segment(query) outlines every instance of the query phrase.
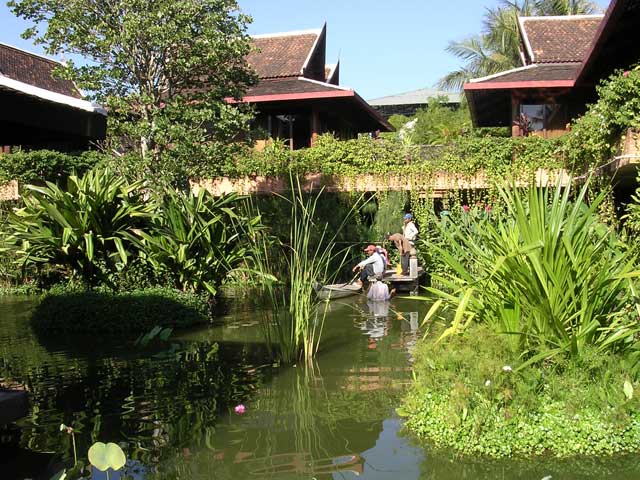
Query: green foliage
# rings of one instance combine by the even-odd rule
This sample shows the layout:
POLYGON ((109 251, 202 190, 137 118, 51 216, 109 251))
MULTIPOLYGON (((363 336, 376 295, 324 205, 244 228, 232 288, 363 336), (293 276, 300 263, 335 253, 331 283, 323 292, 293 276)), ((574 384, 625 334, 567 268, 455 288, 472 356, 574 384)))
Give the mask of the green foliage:
POLYGON ((415 117, 416 121, 415 125, 408 134, 411 142, 415 144, 424 145, 430 145, 445 144, 449 143, 455 139, 465 135, 471 130, 471 120, 469 111, 466 103, 456 108, 452 108, 444 105, 446 98, 437 97, 429 100, 428 106, 417 111, 415 117))
POLYGON ((126 457, 123 451, 117 444, 111 443, 105 444, 101 442, 95 442, 90 448, 88 452, 88 458, 90 462, 94 467, 103 472, 109 469, 118 470, 125 466, 126 461, 126 457))
POLYGON ((150 263, 156 273, 170 279, 175 287, 183 291, 197 292, 208 291, 211 295, 215 295, 220 284, 228 272, 244 264, 250 253, 247 249, 248 243, 246 239, 250 232, 260 227, 260 217, 245 218, 240 215, 237 209, 238 197, 234 195, 216 198, 203 189, 197 195, 176 191, 168 191, 161 201, 147 228, 132 230, 127 236, 139 251, 142 258, 150 263))
POLYGON ((456 334, 473 320, 488 324, 495 332, 508 334, 517 345, 519 352, 535 361, 561 354, 579 358, 588 347, 601 352, 624 352, 635 365, 639 354, 637 337, 639 333, 633 281, 640 273, 637 269, 635 253, 620 242, 615 232, 598 221, 597 211, 607 193, 600 194, 587 206, 584 199, 589 187, 588 182, 571 202, 570 188, 554 190, 531 188, 524 190, 502 187, 499 192, 503 199, 504 215, 467 216, 467 220, 456 224, 450 222, 443 233, 447 244, 432 246, 452 272, 436 278, 444 288, 429 289, 456 312, 456 317, 442 337, 456 334))
POLYGON ((379 140, 374 140, 366 136, 350 140, 339 140, 329 134, 319 136, 315 147, 289 152, 275 143, 270 149, 259 152, 247 148, 224 164, 210 166, 200 174, 205 177, 225 175, 233 178, 258 175, 287 177, 289 170, 296 174, 319 173, 327 177, 335 176, 350 177, 373 174, 380 175, 398 174, 426 181, 441 171, 472 176, 482 171, 490 178, 503 178, 506 171, 517 177, 527 177, 540 168, 557 168, 563 165, 562 139, 547 140, 536 137, 460 137, 445 145, 419 148, 392 137, 379 140))
POLYGON ((96 170, 87 172, 83 177, 69 176, 65 189, 48 181, 43 187, 31 185, 26 187, 27 193, 23 196, 24 207, 15 209, 10 215, 7 224, 8 234, 6 244, 14 248, 19 265, 36 267, 51 266, 60 269, 62 274, 68 277, 78 277, 87 284, 93 285, 100 282, 109 283, 108 274, 120 270, 126 265, 131 254, 126 233, 136 227, 142 219, 150 215, 149 208, 141 200, 141 183, 129 184, 108 170, 96 170))
POLYGON ((255 78, 244 58, 250 51, 250 40, 245 31, 250 18, 240 12, 236 0, 127 0, 88 2, 80 0, 12 0, 7 4, 16 16, 36 25, 24 31, 24 36, 44 45, 47 52, 79 55, 88 61, 81 66, 70 62, 58 69, 61 76, 73 81, 109 110, 108 125, 111 147, 121 151, 136 151, 139 157, 138 177, 164 182, 179 182, 185 166, 190 166, 195 159, 219 160, 225 151, 225 146, 236 134, 244 129, 249 117, 243 109, 226 103, 225 98, 240 98, 244 90, 255 78))
POLYGON ((328 223, 316 223, 316 212, 323 199, 323 192, 306 196, 297 180, 291 175, 291 196, 282 198, 287 201, 290 218, 288 240, 274 243, 271 237, 263 235, 253 237, 254 271, 262 282, 262 287, 272 309, 261 318, 266 343, 274 349, 284 363, 294 363, 301 359, 311 363, 320 345, 327 305, 314 294, 318 285, 331 284, 347 258, 348 249, 339 249, 335 243, 339 234, 352 219, 361 203, 356 201, 335 230, 331 230, 328 223), (276 269, 282 263, 282 269, 276 269))
POLYGON ((46 150, 36 150, 27 152, 20 151, 7 154, 0 154, 0 184, 14 180, 18 180, 19 184, 25 184, 48 181, 55 183, 64 181, 73 171, 79 175, 92 168, 102 161, 106 155, 93 151, 87 151, 75 155, 46 150))
POLYGON ((448 342, 437 342, 430 338, 420 344, 415 353, 414 369, 417 377, 399 413, 408 417, 406 423, 408 428, 434 445, 468 455, 496 457, 547 455, 562 457, 582 455, 598 456, 637 452, 640 433, 640 407, 637 396, 630 398, 624 391, 639 384, 633 380, 627 364, 619 356, 586 348, 581 357, 533 366, 525 366, 507 338, 482 325, 472 327, 462 335, 451 337, 448 342))
POLYGON ((598 167, 609 161, 613 155, 617 154, 622 139, 623 144, 628 129, 636 130, 640 129, 640 67, 635 67, 631 70, 623 72, 619 70, 597 87, 598 101, 590 106, 586 113, 572 124, 571 131, 567 138, 566 152, 568 161, 574 172, 583 172, 598 167))
POLYGON ((42 335, 85 334, 104 336, 124 336, 141 333, 146 333, 156 326, 163 328, 183 328, 206 322, 209 317, 209 306, 205 297, 168 288, 159 287, 132 291, 124 293, 115 293, 107 289, 87 290, 78 290, 60 287, 54 287, 44 295, 32 314, 32 323, 35 331, 42 335))

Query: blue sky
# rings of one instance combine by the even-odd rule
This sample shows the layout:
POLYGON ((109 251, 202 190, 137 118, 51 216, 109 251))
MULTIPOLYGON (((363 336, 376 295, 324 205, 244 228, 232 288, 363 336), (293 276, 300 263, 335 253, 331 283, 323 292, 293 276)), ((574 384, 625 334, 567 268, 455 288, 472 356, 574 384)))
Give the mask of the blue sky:
MULTIPOLYGON (((249 27, 249 34, 270 33, 321 27, 327 21, 327 63, 333 63, 340 56, 341 64, 341 84, 356 89, 360 95, 367 99, 433 86, 440 77, 459 66, 458 61, 444 51, 448 42, 478 33, 482 27, 482 18, 485 8, 497 5, 498 0, 315 0, 238 0, 242 10, 253 17, 253 22, 249 27)), ((0 42, 11 44, 32 51, 41 52, 40 48, 20 38, 20 34, 28 25, 14 17, 7 8, 4 0, 0 0, 0 42)), ((608 6, 608 0, 599 0, 597 4, 608 6)))

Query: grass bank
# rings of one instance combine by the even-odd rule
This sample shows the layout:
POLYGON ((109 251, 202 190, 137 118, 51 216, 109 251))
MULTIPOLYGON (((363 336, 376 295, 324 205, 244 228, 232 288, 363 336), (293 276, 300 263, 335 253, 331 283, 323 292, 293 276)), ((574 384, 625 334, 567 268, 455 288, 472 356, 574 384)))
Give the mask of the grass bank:
POLYGON ((405 417, 408 429, 437 448, 447 448, 466 455, 500 457, 550 455, 563 458, 582 455, 601 456, 640 451, 640 402, 637 395, 638 385, 631 380, 629 365, 618 355, 592 352, 586 352, 577 359, 557 359, 532 366, 523 366, 509 336, 492 333, 487 327, 477 325, 440 343, 429 338, 422 341, 416 349, 415 373, 416 380, 399 413, 405 417))

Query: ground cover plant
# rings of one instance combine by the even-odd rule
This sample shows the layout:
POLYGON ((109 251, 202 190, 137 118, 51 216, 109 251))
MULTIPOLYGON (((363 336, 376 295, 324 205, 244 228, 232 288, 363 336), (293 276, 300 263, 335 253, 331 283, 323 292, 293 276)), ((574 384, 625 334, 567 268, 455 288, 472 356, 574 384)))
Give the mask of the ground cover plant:
POLYGON ((639 412, 633 396, 638 384, 640 351, 636 284, 639 273, 636 251, 621 242, 615 230, 600 222, 597 212, 606 192, 586 203, 588 183, 572 194, 572 189, 519 189, 505 185, 500 187, 501 209, 473 216, 470 208, 458 219, 449 219, 441 233, 446 242, 432 246, 447 268, 433 278, 437 286, 429 289, 436 299, 426 318, 428 324, 441 318, 446 323, 434 327, 438 334, 423 341, 416 383, 405 405, 409 427, 437 444, 469 453, 497 456, 550 453, 561 456, 580 454, 609 454, 637 450, 639 412))
MULTIPOLYGON (((461 334, 450 337, 447 342, 437 342, 434 338, 420 343, 416 350, 414 367, 417 377, 399 412, 406 417, 406 427, 435 447, 451 449, 460 454, 493 457, 549 455, 568 457, 580 455, 598 456, 637 452, 640 435, 640 406, 637 392, 638 384, 632 381, 631 369, 618 355, 598 352, 595 348, 585 348, 578 358, 561 357, 556 360, 522 368, 524 360, 505 335, 497 334, 487 325, 475 324, 461 334)), ((436 337, 443 332, 437 328, 431 332, 436 337)))

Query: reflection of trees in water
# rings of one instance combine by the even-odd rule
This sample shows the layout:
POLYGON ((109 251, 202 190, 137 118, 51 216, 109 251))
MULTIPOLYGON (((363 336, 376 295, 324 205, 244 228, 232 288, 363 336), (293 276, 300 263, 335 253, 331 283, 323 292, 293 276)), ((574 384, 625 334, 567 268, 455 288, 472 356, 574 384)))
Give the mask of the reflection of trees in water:
MULTIPOLYGON (((3 342, 0 352, 0 378, 12 378, 28 386, 31 415, 21 422, 20 445, 31 450, 57 452, 63 455, 66 462, 73 462, 68 435, 61 435, 59 429, 61 422, 75 427, 78 450, 83 456, 94 441, 126 442, 128 458, 139 461, 151 469, 158 463, 197 448, 211 446, 214 441, 217 421, 221 413, 248 396, 262 381, 262 370, 253 367, 256 356, 251 349, 222 347, 220 352, 216 343, 195 342, 162 350, 125 352, 121 345, 110 346, 96 340, 84 338, 74 345, 52 345, 52 352, 27 335, 24 342, 3 342)), ((3 325, 0 338, 20 338, 25 336, 23 320, 10 327, 16 331, 7 331, 7 324, 3 325)))

